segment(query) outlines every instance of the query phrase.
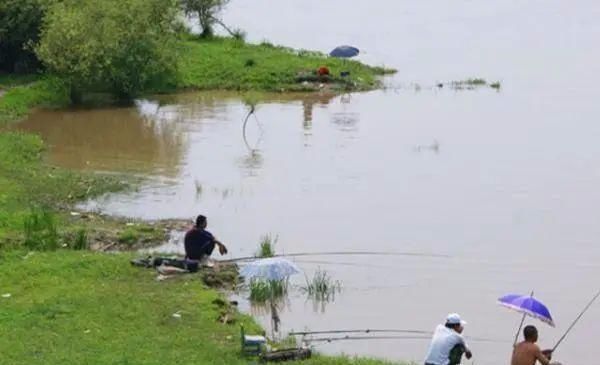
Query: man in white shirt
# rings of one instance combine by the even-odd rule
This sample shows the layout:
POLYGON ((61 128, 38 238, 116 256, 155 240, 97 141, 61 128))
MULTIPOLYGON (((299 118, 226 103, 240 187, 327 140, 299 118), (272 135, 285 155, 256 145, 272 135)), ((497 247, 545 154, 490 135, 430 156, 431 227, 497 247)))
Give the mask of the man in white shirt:
POLYGON ((447 316, 445 325, 438 325, 434 333, 430 347, 425 361, 425 365, 456 365, 460 364, 461 359, 463 352, 468 360, 473 356, 462 335, 466 322, 462 321, 460 315, 453 313, 447 316))

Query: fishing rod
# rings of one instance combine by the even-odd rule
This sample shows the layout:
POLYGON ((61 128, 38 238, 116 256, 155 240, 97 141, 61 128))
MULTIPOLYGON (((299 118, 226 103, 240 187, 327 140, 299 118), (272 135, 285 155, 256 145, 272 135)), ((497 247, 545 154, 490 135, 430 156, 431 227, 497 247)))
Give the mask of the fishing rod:
POLYGON ((600 291, 598 291, 598 292, 590 301, 572 323, 566 331, 558 341, 556 345, 552 348, 553 353, 556 349, 562 342, 580 319, 582 318, 586 311, 587 311, 600 295, 600 291))
POLYGON ((331 265, 348 266, 366 268, 371 268, 386 269, 395 268, 392 266, 377 265, 357 263, 345 262, 335 261, 313 260, 306 260, 300 259, 302 260, 294 260, 295 263, 300 263, 320 265, 331 265))
POLYGON ((373 340, 394 339, 417 340, 427 340, 431 338, 428 336, 344 336, 342 337, 319 338, 309 339, 304 339, 304 342, 308 343, 317 342, 325 342, 330 343, 335 341, 358 340, 373 340))
MULTIPOLYGON (((318 338, 304 338, 303 341, 307 343, 316 342, 324 342, 328 343, 336 341, 357 340, 378 340, 389 339, 418 340, 429 340, 432 338, 429 336, 412 336, 408 335, 388 336, 355 336, 347 335, 345 336, 334 337, 318 338)), ((468 340, 478 342, 487 342, 496 343, 507 342, 503 341, 481 338, 467 338, 468 340)))
MULTIPOLYGON (((360 255, 383 256, 400 256, 421 257, 444 258, 450 258, 450 256, 441 254, 418 253, 402 252, 388 252, 366 251, 341 251, 339 252, 316 252, 296 253, 278 254, 271 257, 293 257, 316 256, 325 256, 360 255)), ((252 256, 244 257, 218 261, 222 263, 231 263, 245 261, 250 261, 260 259, 260 257, 252 256)))
POLYGON ((350 330, 334 330, 312 331, 293 331, 288 334, 292 336, 301 335, 303 336, 308 335, 333 334, 348 333, 402 333, 421 334, 425 334, 429 335, 433 333, 429 331, 411 330, 407 330, 385 329, 354 329, 350 330))
MULTIPOLYGON (((428 335, 424 338, 429 338, 434 333, 430 331, 414 330, 384 329, 351 329, 349 330, 333 330, 311 331, 292 331, 287 334, 291 336, 307 336, 329 334, 342 334, 346 333, 350 334, 355 333, 400 333, 416 335, 428 335)), ((471 341, 484 342, 491 342, 498 343, 506 341, 477 337, 465 336, 465 338, 471 341)), ((415 337, 415 336, 392 336, 389 338, 406 338, 415 337)), ((351 336, 348 335, 340 337, 333 337, 336 338, 345 339, 348 337, 361 337, 359 336, 351 336)), ((379 338, 383 336, 361 336, 368 339, 373 338, 379 338)), ((317 338, 316 340, 322 341, 326 339, 317 338)), ((416 336, 419 338, 423 336, 416 336)))

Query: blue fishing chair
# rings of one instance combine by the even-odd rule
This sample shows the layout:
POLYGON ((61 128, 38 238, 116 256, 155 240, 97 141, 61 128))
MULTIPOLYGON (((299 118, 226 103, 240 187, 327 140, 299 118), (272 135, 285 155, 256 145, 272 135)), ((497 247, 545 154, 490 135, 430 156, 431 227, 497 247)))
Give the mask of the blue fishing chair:
POLYGON ((266 339, 264 336, 256 335, 246 335, 244 330, 244 326, 242 325, 240 326, 241 332, 241 346, 243 355, 258 355, 262 353, 266 345, 266 339))

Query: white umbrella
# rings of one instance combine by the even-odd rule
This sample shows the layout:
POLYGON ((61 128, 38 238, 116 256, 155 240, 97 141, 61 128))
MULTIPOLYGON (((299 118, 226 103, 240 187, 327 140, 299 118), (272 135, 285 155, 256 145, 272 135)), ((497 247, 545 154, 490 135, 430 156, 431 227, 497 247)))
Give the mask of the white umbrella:
POLYGON ((283 258, 267 258, 265 259, 260 259, 247 264, 240 272, 241 275, 247 279, 283 280, 289 278, 289 276, 300 273, 301 271, 295 263, 283 258))

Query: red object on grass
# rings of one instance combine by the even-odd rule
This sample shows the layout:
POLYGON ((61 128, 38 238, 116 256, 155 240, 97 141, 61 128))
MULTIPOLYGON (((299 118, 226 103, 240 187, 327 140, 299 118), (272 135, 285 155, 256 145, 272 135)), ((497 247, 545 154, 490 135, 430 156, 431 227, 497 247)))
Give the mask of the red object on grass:
POLYGON ((330 75, 330 71, 326 66, 322 66, 318 68, 317 73, 319 76, 330 75))

